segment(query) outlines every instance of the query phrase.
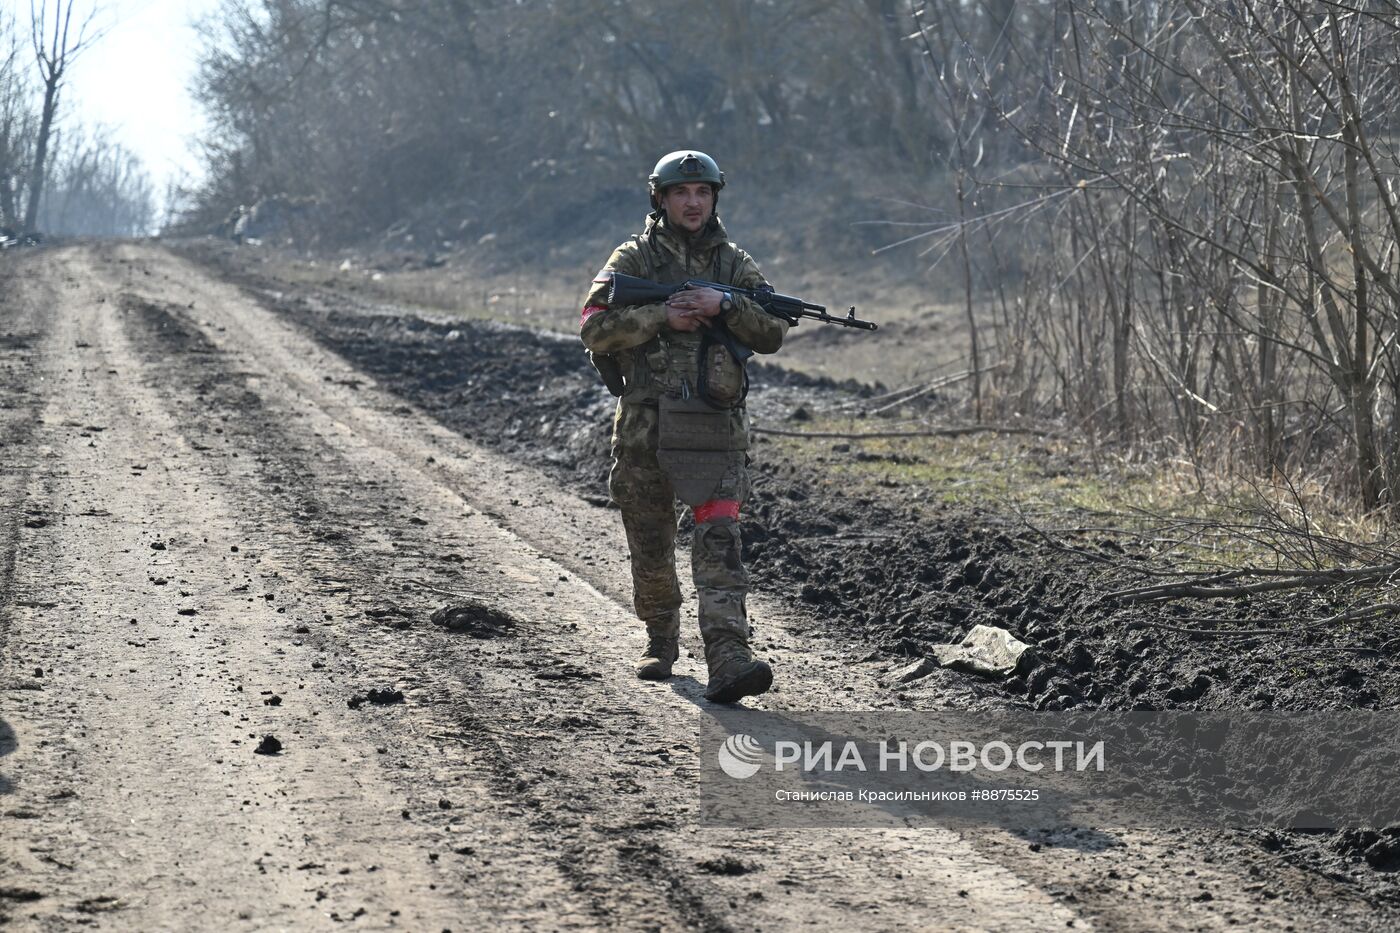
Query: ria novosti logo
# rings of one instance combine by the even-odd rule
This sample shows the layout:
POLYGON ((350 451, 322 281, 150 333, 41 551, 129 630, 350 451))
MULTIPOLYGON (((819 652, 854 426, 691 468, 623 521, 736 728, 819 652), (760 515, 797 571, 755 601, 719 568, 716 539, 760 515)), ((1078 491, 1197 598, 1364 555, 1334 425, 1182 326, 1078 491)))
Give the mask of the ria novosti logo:
MULTIPOLYGON (((818 742, 781 740, 775 742, 772 754, 773 770, 780 773, 791 770, 803 772, 935 772, 939 771, 1001 773, 1010 770, 1025 772, 1105 771, 1105 740, 1093 742, 1061 740, 1020 742, 1016 746, 997 740, 980 744, 970 741, 922 741, 912 744, 902 740, 883 739, 877 745, 864 748, 855 740, 818 742)), ((734 733, 725 740, 716 754, 721 770, 732 779, 747 779, 758 773, 767 757, 762 745, 750 734, 734 733)))
POLYGON ((717 755, 719 765, 722 771, 731 778, 746 779, 756 774, 761 769, 762 749, 757 740, 746 734, 733 734, 721 746, 717 755))

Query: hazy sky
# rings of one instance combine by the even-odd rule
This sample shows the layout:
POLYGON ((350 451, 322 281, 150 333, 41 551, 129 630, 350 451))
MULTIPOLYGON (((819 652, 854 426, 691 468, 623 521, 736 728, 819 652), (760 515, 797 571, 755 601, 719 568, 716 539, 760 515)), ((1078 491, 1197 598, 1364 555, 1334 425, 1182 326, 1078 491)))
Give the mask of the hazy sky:
MULTIPOLYGON (((199 167, 191 141, 201 127, 201 117, 188 89, 194 74, 198 38, 191 24, 219 7, 219 0, 99 0, 99 22, 107 27, 107 33, 74 63, 63 102, 69 116, 77 116, 84 124, 102 123, 113 127, 119 140, 144 160, 156 181, 158 195, 163 193, 166 181, 183 173, 198 175, 199 167)), ((79 5, 91 9, 92 0, 78 0, 79 5)), ((26 9, 26 0, 12 0, 26 9)))

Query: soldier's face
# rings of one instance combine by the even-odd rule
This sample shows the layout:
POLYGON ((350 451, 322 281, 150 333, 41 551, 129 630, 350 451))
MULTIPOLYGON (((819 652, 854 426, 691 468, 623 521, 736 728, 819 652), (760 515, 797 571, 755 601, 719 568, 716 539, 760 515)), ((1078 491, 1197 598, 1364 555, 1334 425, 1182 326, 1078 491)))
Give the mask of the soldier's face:
POLYGON ((708 183, 683 183, 668 187, 662 194, 661 199, 669 224, 692 233, 699 232, 708 221, 714 209, 714 190, 708 183))

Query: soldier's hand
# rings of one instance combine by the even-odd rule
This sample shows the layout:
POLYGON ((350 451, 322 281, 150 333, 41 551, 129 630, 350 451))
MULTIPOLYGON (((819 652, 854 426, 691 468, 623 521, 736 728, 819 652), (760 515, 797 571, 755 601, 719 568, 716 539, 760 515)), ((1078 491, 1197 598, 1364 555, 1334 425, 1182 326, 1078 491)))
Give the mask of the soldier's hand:
POLYGON ((668 300, 666 322, 669 327, 677 331, 690 332, 696 331, 704 324, 708 324, 708 320, 688 310, 672 307, 668 300))
POLYGON ((668 314, 671 309, 687 311, 701 319, 705 325, 709 324, 709 319, 719 314, 723 293, 718 289, 707 287, 687 288, 672 294, 667 300, 668 314))

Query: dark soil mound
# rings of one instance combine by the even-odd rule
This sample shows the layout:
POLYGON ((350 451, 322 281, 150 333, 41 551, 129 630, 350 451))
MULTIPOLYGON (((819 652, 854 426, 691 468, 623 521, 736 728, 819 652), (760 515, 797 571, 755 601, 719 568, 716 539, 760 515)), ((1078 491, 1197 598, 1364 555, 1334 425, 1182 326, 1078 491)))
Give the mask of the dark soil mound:
POLYGON ((383 706, 399 704, 405 702, 405 696, 402 691, 391 687, 372 688, 364 694, 358 694, 350 698, 346 703, 350 709, 359 709, 366 704, 383 706))
POLYGON ((510 613, 476 600, 465 600, 440 608, 431 615, 432 622, 452 632, 463 633, 476 638, 487 638, 508 634, 516 623, 510 613))

